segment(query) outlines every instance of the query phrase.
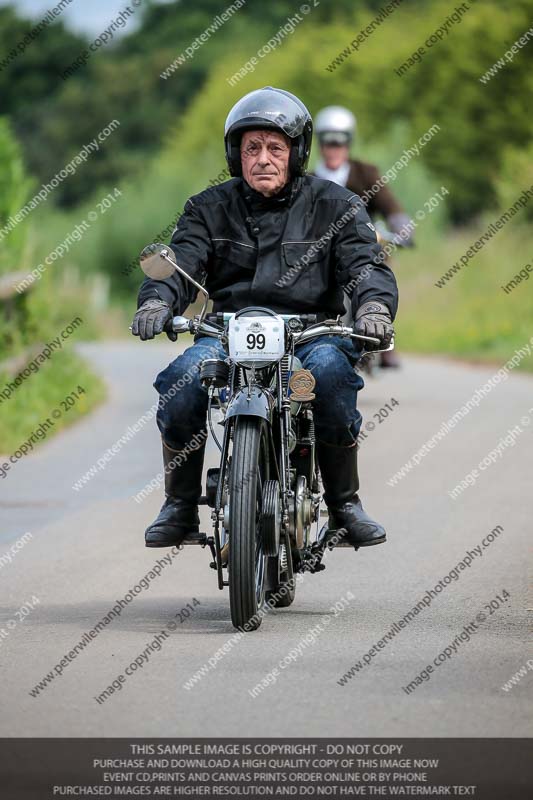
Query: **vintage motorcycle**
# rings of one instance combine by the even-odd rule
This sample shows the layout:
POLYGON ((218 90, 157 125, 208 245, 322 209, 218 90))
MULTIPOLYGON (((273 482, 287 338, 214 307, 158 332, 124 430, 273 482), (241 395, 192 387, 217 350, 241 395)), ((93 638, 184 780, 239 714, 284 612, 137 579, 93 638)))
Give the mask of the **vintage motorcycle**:
POLYGON ((325 525, 312 541, 312 525, 319 522, 320 491, 313 416, 314 379, 310 371, 303 368, 294 351, 296 345, 324 335, 346 336, 379 345, 379 340, 354 334, 352 328, 342 325, 339 318, 318 323, 315 315, 279 314, 267 308, 248 307, 234 313, 207 313, 209 293, 178 265, 173 250, 162 244, 150 244, 141 252, 141 266, 146 275, 155 280, 164 280, 176 271, 202 294, 204 299, 200 314, 191 319, 176 315, 170 324, 173 332, 200 334, 218 339, 227 353, 226 359, 204 359, 199 378, 208 391, 208 424, 214 440, 220 451, 220 467, 207 469, 206 494, 199 500, 212 508, 213 536, 203 533, 190 535, 183 543, 209 546, 212 556, 211 567, 217 571, 219 589, 229 586, 231 617, 234 627, 246 631, 258 628, 263 616, 260 612, 266 601, 273 607, 287 607, 295 600, 296 572, 317 572, 326 567, 321 563, 326 547, 351 546, 344 538, 345 530, 332 531, 325 525), (217 408, 222 416, 223 433, 220 442, 213 425, 213 412, 217 408))

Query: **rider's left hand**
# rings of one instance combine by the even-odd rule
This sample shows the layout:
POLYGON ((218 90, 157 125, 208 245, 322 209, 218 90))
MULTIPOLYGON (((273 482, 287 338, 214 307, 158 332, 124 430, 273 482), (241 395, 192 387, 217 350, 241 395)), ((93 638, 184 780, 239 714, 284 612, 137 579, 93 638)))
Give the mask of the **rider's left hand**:
POLYGON ((388 347, 391 341, 394 331, 390 312, 386 305, 377 301, 368 301, 361 306, 357 311, 354 326, 354 332, 361 335, 373 337, 380 340, 381 347, 388 347))

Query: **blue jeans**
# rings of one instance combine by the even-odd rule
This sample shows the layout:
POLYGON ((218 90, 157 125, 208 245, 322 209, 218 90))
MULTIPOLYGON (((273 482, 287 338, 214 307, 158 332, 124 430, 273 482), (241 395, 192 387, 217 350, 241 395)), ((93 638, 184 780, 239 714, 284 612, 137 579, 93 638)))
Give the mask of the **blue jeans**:
MULTIPOLYGON (((316 381, 315 396, 313 403, 316 437, 331 445, 345 446, 353 444, 358 436, 362 419, 356 405, 357 393, 364 385, 363 378, 353 370, 359 357, 350 340, 337 336, 323 336, 294 348, 295 352, 305 368, 311 371, 316 381)), ((206 426, 208 391, 200 384, 199 373, 201 362, 208 358, 224 358, 226 354, 217 339, 201 336, 158 375, 154 384, 160 396, 157 417, 157 423, 163 439, 171 448, 178 450, 183 449, 195 434, 199 434, 206 426)))

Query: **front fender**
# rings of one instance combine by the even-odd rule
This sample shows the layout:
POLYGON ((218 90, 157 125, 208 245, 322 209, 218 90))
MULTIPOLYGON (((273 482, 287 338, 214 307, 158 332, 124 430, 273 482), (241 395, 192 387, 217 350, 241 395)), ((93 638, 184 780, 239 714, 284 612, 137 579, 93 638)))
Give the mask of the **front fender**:
POLYGON ((225 416, 225 420, 235 416, 252 416, 261 417, 271 422, 275 403, 272 395, 259 387, 252 387, 250 390, 246 387, 239 390, 237 394, 232 398, 228 405, 225 416))

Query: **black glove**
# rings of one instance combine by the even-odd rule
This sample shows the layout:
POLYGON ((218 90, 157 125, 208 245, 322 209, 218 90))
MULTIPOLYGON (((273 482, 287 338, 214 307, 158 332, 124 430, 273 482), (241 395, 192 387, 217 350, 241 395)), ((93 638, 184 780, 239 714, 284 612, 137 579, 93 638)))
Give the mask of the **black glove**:
MULTIPOLYGON (((134 317, 131 330, 133 335, 138 336, 143 340, 153 339, 155 335, 159 334, 164 331, 166 325, 172 320, 173 315, 172 310, 166 302, 156 298, 152 298, 145 301, 142 306, 138 309, 134 317)), ((177 340, 177 334, 171 330, 167 330, 167 337, 173 341, 177 340)))
POLYGON ((386 305, 377 301, 368 301, 357 310, 354 327, 354 332, 361 335, 373 337, 379 339, 382 347, 388 347, 394 333, 390 311, 386 305))

